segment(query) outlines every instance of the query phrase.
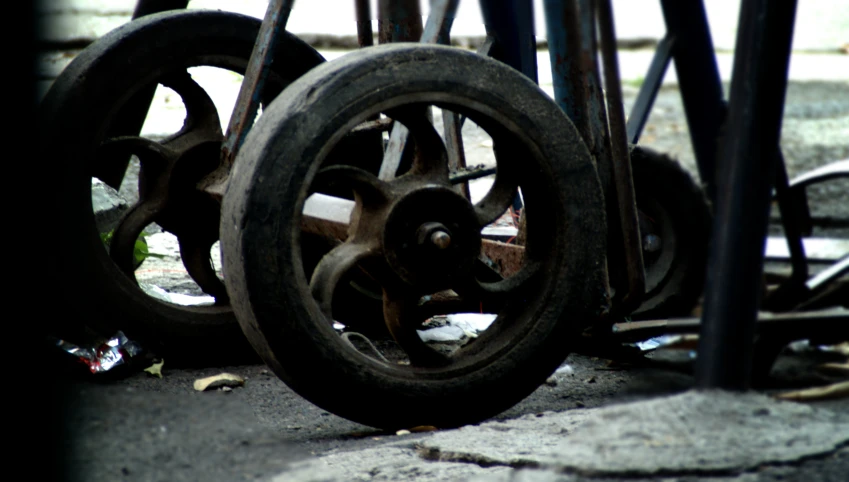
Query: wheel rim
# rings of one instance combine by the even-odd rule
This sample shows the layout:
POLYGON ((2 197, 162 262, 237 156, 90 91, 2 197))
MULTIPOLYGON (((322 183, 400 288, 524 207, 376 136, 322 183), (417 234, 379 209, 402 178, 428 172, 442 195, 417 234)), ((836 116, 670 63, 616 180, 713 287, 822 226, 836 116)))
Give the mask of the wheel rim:
MULTIPOLYGON (((121 98, 112 104, 108 115, 102 117, 89 143, 90 161, 86 163, 93 180, 98 179, 113 188, 120 187, 125 173, 110 169, 110 165, 122 165, 133 155, 138 161, 138 199, 117 222, 103 253, 113 262, 118 283, 130 283, 153 302, 166 305, 173 309, 202 315, 232 312, 224 283, 212 261, 211 250, 218 240, 220 203, 196 188, 197 182, 218 166, 223 133, 216 103, 194 78, 208 73, 211 68, 241 75, 246 68, 247 60, 230 56, 202 55, 182 58, 179 65, 167 65, 150 72, 146 77, 133 79, 121 98), (134 261, 134 251, 137 241, 148 228, 155 225, 176 237, 180 259, 185 269, 179 293, 193 293, 202 303, 190 304, 167 301, 142 288, 135 275, 139 267, 134 261), (144 96, 151 85, 172 90, 186 108, 183 127, 167 136, 131 135, 114 135, 109 128, 123 114, 122 109, 133 104, 135 96, 144 96), (215 302, 202 302, 211 297, 215 302)), ((271 73, 267 82, 267 92, 279 92, 286 83, 278 74, 271 73)))
MULTIPOLYGON (((330 331, 335 317, 332 306, 333 292, 349 271, 360 268, 379 282, 383 289, 384 320, 396 346, 384 343, 383 358, 370 356, 368 350, 359 351, 376 367, 402 377, 441 378, 486 364, 509 348, 512 340, 531 329, 536 309, 515 300, 520 299, 542 303, 551 294, 543 288, 553 280, 541 266, 560 263, 555 259, 562 254, 555 244, 551 223, 532 219, 521 269, 505 279, 476 259, 480 252, 480 230, 500 216, 512 202, 515 188, 522 188, 527 203, 540 206, 550 199, 554 186, 515 171, 515 159, 533 158, 534 142, 514 133, 510 120, 491 108, 486 114, 462 103, 464 99, 435 93, 433 102, 423 102, 425 94, 412 99, 393 99, 383 105, 364 110, 332 137, 338 138, 379 113, 408 127, 415 146, 408 171, 390 181, 382 181, 375 175, 350 166, 332 166, 320 168, 304 194, 322 193, 324 188, 345 186, 356 194, 352 235, 324 257, 312 275, 303 273, 313 310, 321 313, 317 328, 330 331), (463 114, 497 140, 494 147, 499 170, 490 190, 473 206, 451 189, 445 149, 439 135, 420 113, 425 105, 432 105, 463 114), (497 316, 488 329, 446 355, 444 347, 434 348, 423 342, 420 334, 436 314, 477 313, 481 311, 497 316), (451 238, 448 250, 437 247, 437 239, 446 234, 451 238), (421 206, 430 204, 436 209, 430 218, 421 206), (404 252, 404 244, 414 246, 411 252, 404 252), (394 363, 380 363, 384 358, 394 363)), ((334 148, 331 143, 323 148, 324 153, 334 148)), ((292 214, 302 216, 302 208, 292 214)), ((315 166, 323 164, 320 155, 315 166)))

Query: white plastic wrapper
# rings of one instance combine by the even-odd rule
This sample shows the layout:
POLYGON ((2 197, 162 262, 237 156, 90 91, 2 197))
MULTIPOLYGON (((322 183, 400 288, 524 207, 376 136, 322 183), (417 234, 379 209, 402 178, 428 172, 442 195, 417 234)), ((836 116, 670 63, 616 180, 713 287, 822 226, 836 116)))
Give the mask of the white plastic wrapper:
POLYGON ((419 335, 423 341, 427 342, 431 341, 438 342, 459 341, 465 338, 473 338, 477 337, 479 333, 487 329, 493 322, 497 315, 493 314, 465 313, 447 315, 446 325, 442 326, 418 331, 419 335))
POLYGON ((166 302, 187 306, 192 306, 213 305, 215 301, 214 297, 206 295, 204 296, 194 296, 177 293, 170 293, 159 287, 154 285, 144 283, 140 283, 140 287, 150 296, 166 302))

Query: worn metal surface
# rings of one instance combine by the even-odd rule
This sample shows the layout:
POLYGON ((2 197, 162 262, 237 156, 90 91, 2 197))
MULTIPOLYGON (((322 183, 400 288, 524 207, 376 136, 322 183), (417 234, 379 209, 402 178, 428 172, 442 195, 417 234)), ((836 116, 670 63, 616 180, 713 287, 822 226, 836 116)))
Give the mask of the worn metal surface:
POLYGON ((615 29, 610 0, 597 0, 597 8, 600 43, 603 61, 609 125, 613 182, 615 186, 619 216, 619 226, 622 237, 628 290, 623 297, 617 292, 618 308, 622 313, 628 313, 638 308, 645 292, 646 283, 641 239, 638 221, 637 210, 627 138, 617 55, 615 29))
POLYGON ((717 201, 704 305, 703 319, 700 331, 699 357, 696 369, 696 385, 702 388, 745 389, 749 388, 752 368, 753 338, 760 297, 771 189, 777 161, 796 7, 796 1, 770 2, 766 0, 755 0, 742 4, 730 97, 727 133, 721 149, 723 160, 718 178, 724 187, 717 201))
POLYGON ((506 278, 514 275, 520 271, 524 263, 524 247, 519 245, 511 244, 490 240, 483 240, 482 247, 482 253, 490 260, 494 263, 496 271, 502 276, 506 278))
POLYGON ((267 10, 238 95, 221 150, 221 166, 216 176, 205 179, 200 188, 206 190, 216 197, 220 197, 226 189, 226 185, 233 162, 256 117, 261 99, 261 93, 275 54, 275 50, 279 37, 285 30, 294 0, 271 0, 267 10))

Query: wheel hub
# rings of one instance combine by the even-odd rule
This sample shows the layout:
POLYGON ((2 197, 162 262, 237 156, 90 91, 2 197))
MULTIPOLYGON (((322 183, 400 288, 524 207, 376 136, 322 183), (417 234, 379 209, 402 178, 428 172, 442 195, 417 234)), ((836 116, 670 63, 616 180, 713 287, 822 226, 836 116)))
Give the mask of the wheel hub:
POLYGON ((446 187, 428 186, 413 191, 405 195, 394 204, 390 211, 384 228, 383 241, 385 256, 390 266, 405 282, 426 290, 439 290, 449 288, 454 280, 469 274, 475 260, 479 255, 481 247, 480 233, 474 209, 465 198, 446 187))

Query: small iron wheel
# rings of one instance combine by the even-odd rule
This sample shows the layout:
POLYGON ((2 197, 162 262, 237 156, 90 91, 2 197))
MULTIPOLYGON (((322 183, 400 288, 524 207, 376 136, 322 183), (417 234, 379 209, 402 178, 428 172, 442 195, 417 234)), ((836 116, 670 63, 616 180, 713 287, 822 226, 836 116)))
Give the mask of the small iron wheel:
MULTIPOLYGON (((130 337, 169 353, 171 359, 194 358, 207 354, 221 360, 238 351, 240 340, 247 354, 251 352, 234 317, 224 285, 210 260, 210 251, 218 239, 220 203, 195 187, 200 179, 218 166, 223 138, 222 123, 212 98, 189 73, 193 67, 215 67, 243 75, 259 32, 260 20, 251 17, 219 11, 178 11, 151 15, 131 22, 103 36, 77 56, 55 81, 40 106, 40 158, 47 162, 46 179, 56 197, 55 231, 62 234, 64 254, 54 273, 62 286, 69 319, 81 320, 94 329, 110 335, 120 328, 130 337), (136 278, 135 242, 146 228, 154 224, 177 237, 187 282, 192 282, 216 301, 206 306, 188 306, 162 301, 145 293, 136 278), (105 228, 96 222, 92 205, 92 185, 94 178, 117 190, 123 182, 132 156, 138 158, 138 199, 116 223, 107 248, 100 238, 105 228), (152 97, 157 85, 171 88, 187 112, 182 128, 162 140, 140 135, 147 107, 139 104, 152 97), (134 109, 142 114, 140 119, 128 121, 134 109)), ((283 35, 263 93, 263 104, 267 104, 289 83, 324 60, 316 51, 292 35, 283 35)))
POLYGON ((635 319, 647 319, 689 316, 697 305, 703 292, 712 219, 708 202, 704 192, 678 162, 667 156, 641 146, 632 146, 631 159, 646 275, 646 295, 641 305, 631 316, 635 319))
POLYGON ((534 391, 566 359, 569 343, 597 318, 608 299, 605 287, 606 220, 600 184, 591 158, 575 127, 543 91, 517 71, 491 59, 446 46, 394 44, 363 49, 317 67, 286 89, 264 112, 240 151, 222 207, 221 234, 225 281, 237 317, 254 348, 279 377, 303 397, 326 410, 359 423, 389 429, 426 425, 449 427, 482 421, 508 408, 534 391), (428 109, 456 112, 485 130, 493 140, 498 172, 490 190, 474 204, 450 184, 447 147, 427 116, 428 109), (390 341, 373 343, 342 335, 333 326, 344 314, 334 310, 334 292, 354 272, 376 282, 383 307, 376 320, 393 335, 390 341), (481 256, 488 246, 480 231, 502 215, 513 202, 516 188, 522 192, 530 218, 525 242, 515 270, 499 272, 481 256), (358 135, 376 116, 410 132, 406 149, 390 140, 378 174, 327 158, 339 141, 358 135), (481 332, 457 343, 432 343, 422 338, 439 315, 488 314, 492 323, 481 332), (306 232, 338 229, 338 244, 319 259, 312 273, 305 269, 306 232), (348 206, 349 217, 334 229, 330 210, 317 213, 309 206, 329 196, 337 206, 348 206), (386 168, 394 158, 400 170, 386 168))

